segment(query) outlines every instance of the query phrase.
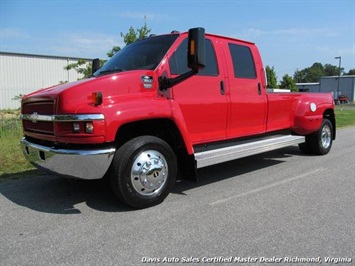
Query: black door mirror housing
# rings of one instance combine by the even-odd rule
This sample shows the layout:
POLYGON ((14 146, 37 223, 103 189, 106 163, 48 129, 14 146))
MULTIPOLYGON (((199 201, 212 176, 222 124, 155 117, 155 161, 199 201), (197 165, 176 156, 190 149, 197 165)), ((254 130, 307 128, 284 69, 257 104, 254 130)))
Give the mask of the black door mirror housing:
POLYGON ((199 70, 205 68, 205 29, 200 27, 198 28, 193 28, 188 31, 188 42, 187 65, 191 70, 174 78, 159 77, 159 89, 162 91, 168 90, 167 89, 180 83, 197 74, 199 70))
POLYGON ((94 74, 100 67, 100 60, 99 58, 95 58, 94 60, 93 58, 92 65, 92 74, 94 74))
POLYGON ((187 57, 188 67, 193 70, 199 70, 204 68, 205 66, 205 29, 200 27, 198 28, 193 28, 188 31, 188 52, 187 57))

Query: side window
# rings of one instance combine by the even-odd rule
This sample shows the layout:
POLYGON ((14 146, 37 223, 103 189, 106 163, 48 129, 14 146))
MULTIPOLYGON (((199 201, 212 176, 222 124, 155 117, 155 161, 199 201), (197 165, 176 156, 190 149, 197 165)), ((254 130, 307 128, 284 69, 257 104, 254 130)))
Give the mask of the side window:
MULTIPOLYGON (((169 63, 171 74, 181 75, 191 70, 187 67, 187 39, 185 39, 174 53, 170 59, 169 63)), ((216 76, 219 74, 218 69, 215 52, 210 40, 206 39, 205 44, 206 67, 200 71, 199 71, 198 75, 207 76, 216 76)))
POLYGON ((233 64, 234 72, 234 76, 238 78, 256 78, 256 74, 254 60, 251 52, 249 47, 241 45, 233 44, 230 43, 228 44, 233 64))

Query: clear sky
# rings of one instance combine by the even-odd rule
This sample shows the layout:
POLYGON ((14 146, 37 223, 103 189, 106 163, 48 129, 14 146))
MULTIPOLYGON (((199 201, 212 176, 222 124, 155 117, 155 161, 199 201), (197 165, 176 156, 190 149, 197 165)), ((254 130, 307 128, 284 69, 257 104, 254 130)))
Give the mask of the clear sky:
POLYGON ((257 44, 262 54, 264 65, 274 66, 279 81, 285 73, 292 75, 296 70, 311 66, 315 62, 339 66, 339 61, 334 57, 341 56, 345 71, 355 68, 355 0, 212 0, 132 0, 128 1, 88 0, 84 1, 74 0, 0 0, 0 51, 88 58, 106 58, 106 52, 116 45, 123 47, 123 41, 119 33, 126 33, 130 27, 139 28, 144 25, 144 17, 146 17, 148 27, 156 34, 168 33, 173 30, 186 31, 190 28, 200 26, 205 28, 207 32, 253 41, 257 44))

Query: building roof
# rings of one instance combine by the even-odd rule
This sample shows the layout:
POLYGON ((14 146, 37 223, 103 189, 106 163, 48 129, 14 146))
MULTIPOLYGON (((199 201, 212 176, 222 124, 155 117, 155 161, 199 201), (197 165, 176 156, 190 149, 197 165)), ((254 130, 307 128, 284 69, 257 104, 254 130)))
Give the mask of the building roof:
POLYGON ((7 55, 20 56, 37 57, 59 59, 66 59, 77 60, 82 59, 87 61, 91 61, 94 59, 90 58, 75 57, 69 56, 65 56, 47 55, 33 54, 23 53, 5 52, 0 51, 0 55, 7 55))
POLYGON ((302 86, 309 85, 307 86, 312 85, 318 85, 321 83, 317 82, 313 82, 315 83, 296 83, 296 85, 301 86, 302 86))
MULTIPOLYGON (((331 79, 338 78, 339 76, 338 75, 336 76, 324 76, 320 78, 323 79, 330 79, 333 78, 331 79)), ((355 75, 343 75, 341 76, 340 77, 341 78, 355 78, 355 75)))

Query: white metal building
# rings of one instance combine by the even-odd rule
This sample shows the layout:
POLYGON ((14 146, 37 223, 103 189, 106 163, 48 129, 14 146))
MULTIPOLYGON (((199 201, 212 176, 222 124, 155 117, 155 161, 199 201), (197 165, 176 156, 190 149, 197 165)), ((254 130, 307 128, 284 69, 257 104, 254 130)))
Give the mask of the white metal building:
MULTIPOLYGON (((16 109, 20 107, 20 100, 13 100, 14 97, 30 93, 39 89, 56 85, 62 82, 71 82, 80 79, 83 75, 79 74, 73 69, 69 71, 65 70, 64 67, 72 63, 76 63, 80 58, 27 54, 0 52, 0 109, 16 109)), ((91 63, 92 59, 83 59, 89 63, 91 63)))
POLYGON ((346 95, 351 103, 352 102, 355 101, 355 75, 345 75, 340 77, 336 76, 326 76, 321 78, 319 83, 296 83, 296 87, 301 91, 306 92, 332 92, 335 99, 340 95, 346 95))

